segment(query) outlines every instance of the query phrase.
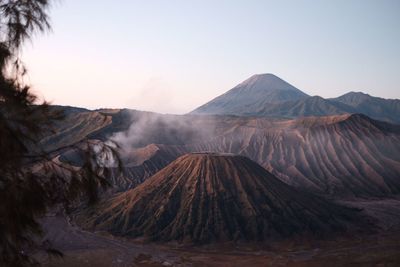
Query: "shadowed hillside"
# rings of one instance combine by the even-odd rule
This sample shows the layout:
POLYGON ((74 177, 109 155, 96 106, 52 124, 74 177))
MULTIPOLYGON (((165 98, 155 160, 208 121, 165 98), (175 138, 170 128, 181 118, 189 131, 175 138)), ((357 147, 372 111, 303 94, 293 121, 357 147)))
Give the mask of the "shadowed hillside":
POLYGON ((354 210, 330 203, 320 198, 293 189, 277 179, 263 168, 245 157, 225 154, 196 153, 182 156, 137 187, 100 204, 93 210, 88 212, 89 220, 83 215, 80 220, 86 227, 109 231, 114 234, 135 237, 143 237, 150 240, 167 241, 174 240, 199 243, 217 241, 278 239, 296 235, 326 236, 336 232, 355 230, 360 219, 354 210))

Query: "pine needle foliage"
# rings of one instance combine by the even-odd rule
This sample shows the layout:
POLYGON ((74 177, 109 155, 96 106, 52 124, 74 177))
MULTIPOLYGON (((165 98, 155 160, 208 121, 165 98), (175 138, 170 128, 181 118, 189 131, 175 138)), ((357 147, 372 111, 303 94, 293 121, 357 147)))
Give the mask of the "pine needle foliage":
POLYGON ((32 255, 40 250, 44 250, 53 255, 58 256, 63 255, 41 239, 42 229, 38 219, 54 206, 62 204, 66 209, 75 200, 85 198, 91 203, 97 200, 98 188, 109 186, 105 177, 107 170, 98 158, 99 152, 104 155, 115 154, 114 147, 103 145, 99 151, 98 144, 93 144, 89 140, 69 149, 79 150, 82 155, 83 163, 81 168, 72 168, 62 165, 51 159, 55 152, 45 152, 41 149, 39 140, 46 134, 54 130, 53 123, 64 118, 62 112, 53 108, 46 102, 40 103, 28 84, 23 81, 27 71, 20 58, 20 51, 24 42, 31 40, 35 34, 42 33, 50 29, 48 12, 52 0, 0 0, 0 266, 13 266, 20 267, 38 265, 32 255), (39 171, 33 170, 40 165, 39 171))

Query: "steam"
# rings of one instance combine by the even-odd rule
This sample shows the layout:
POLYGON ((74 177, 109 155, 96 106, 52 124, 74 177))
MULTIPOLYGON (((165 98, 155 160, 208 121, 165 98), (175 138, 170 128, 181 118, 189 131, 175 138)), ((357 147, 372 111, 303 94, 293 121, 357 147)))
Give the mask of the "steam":
POLYGON ((99 142, 92 144, 90 144, 90 148, 93 152, 95 156, 95 159, 97 166, 107 168, 118 167, 118 162, 116 158, 116 153, 115 149, 117 148, 116 144, 110 141, 104 142, 106 143, 99 142))
POLYGON ((154 113, 131 111, 131 125, 127 131, 119 132, 114 134, 110 137, 110 141, 114 142, 119 145, 123 152, 128 152, 133 149, 144 147, 150 144, 182 145, 196 143, 212 138, 215 134, 215 121, 213 118, 206 116, 180 115, 165 115, 154 113))

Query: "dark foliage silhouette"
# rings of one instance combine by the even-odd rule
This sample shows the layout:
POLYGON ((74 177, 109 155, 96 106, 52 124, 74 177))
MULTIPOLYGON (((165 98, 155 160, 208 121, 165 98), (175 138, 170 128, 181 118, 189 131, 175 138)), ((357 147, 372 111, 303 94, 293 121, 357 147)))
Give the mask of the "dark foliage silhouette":
POLYGON ((82 155, 83 165, 79 168, 74 168, 63 165, 51 159, 57 151, 44 152, 39 145, 40 138, 52 131, 52 126, 55 121, 63 119, 63 114, 50 106, 47 102, 39 103, 37 98, 31 91, 29 85, 24 82, 24 77, 27 71, 20 59, 20 50, 23 43, 31 39, 34 34, 46 31, 50 28, 47 10, 52 2, 48 0, 0 0, 0 204, 0 266, 28 266, 38 264, 31 255, 39 250, 44 250, 53 255, 63 255, 40 238, 42 231, 38 218, 57 205, 68 209, 72 202, 77 199, 92 202, 96 201, 99 185, 104 187, 108 185, 105 177, 107 170, 102 163, 104 159, 99 159, 99 155, 106 157, 114 157, 115 151, 113 147, 92 142, 87 140, 67 149, 76 149, 82 155))

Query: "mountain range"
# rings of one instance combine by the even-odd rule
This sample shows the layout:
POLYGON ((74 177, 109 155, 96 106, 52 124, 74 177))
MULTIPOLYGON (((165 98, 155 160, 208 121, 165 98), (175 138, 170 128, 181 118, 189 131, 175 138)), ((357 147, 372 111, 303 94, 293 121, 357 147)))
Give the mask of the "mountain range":
POLYGON ((81 208, 74 212, 74 220, 86 229, 98 231, 107 231, 116 236, 132 237, 139 241, 173 242, 198 244, 231 241, 255 241, 296 240, 305 236, 305 241, 325 236, 342 237, 378 231, 393 231, 400 228, 400 218, 398 214, 398 196, 400 192, 400 127, 397 115, 399 101, 377 98, 361 93, 350 93, 334 99, 326 99, 316 96, 309 96, 274 75, 265 74, 254 76, 221 96, 186 115, 170 115, 124 109, 107 109, 89 110, 71 107, 53 106, 52 108, 64 111, 65 119, 55 123, 53 130, 44 136, 40 142, 44 150, 50 152, 53 161, 66 167, 80 167, 82 158, 76 149, 89 139, 98 145, 112 141, 117 143, 123 169, 108 162, 106 176, 112 187, 107 191, 102 191, 102 201, 93 207, 81 208))
POLYGON ((336 197, 353 197, 388 196, 400 193, 400 126, 395 123, 400 121, 399 101, 372 97, 365 94, 352 92, 337 98, 327 99, 316 96, 309 96, 293 86, 272 74, 255 75, 224 94, 186 115, 164 115, 150 112, 122 109, 101 109, 93 111, 71 107, 53 107, 64 110, 66 116, 64 121, 56 125, 57 132, 44 137, 41 142, 47 151, 59 151, 54 155, 66 164, 79 164, 79 159, 73 150, 62 149, 87 138, 105 142, 113 140, 119 143, 122 149, 123 172, 119 173, 112 170, 109 178, 117 191, 125 191, 135 187, 179 157, 187 153, 204 152, 232 153, 246 156, 261 165, 282 181, 297 188, 314 193, 336 197))
MULTIPOLYGON (((282 181, 302 190, 333 197, 375 197, 390 196, 400 193, 400 126, 372 119, 367 116, 359 114, 349 114, 291 119, 282 119, 259 117, 242 117, 226 115, 167 115, 129 110, 100 110, 70 113, 57 134, 47 137, 43 141, 43 146, 53 149, 64 147, 72 142, 78 143, 85 138, 106 142, 111 139, 119 142, 124 151, 121 155, 124 164, 123 173, 114 172, 109 178, 117 191, 125 191, 135 187, 180 156, 192 152, 214 152, 244 155, 261 165, 282 181)), ((73 150, 63 149, 58 156, 61 161, 72 164, 76 161, 73 150)))
POLYGON ((276 76, 272 74, 259 74, 253 76, 236 86, 234 88, 192 111, 191 114, 210 114, 265 117, 294 118, 308 116, 319 116, 336 115, 350 113, 361 113, 375 119, 395 123, 400 123, 400 100, 394 99, 386 99, 375 97, 359 92, 350 92, 339 97, 335 98, 325 99, 319 96, 310 96, 276 76))

